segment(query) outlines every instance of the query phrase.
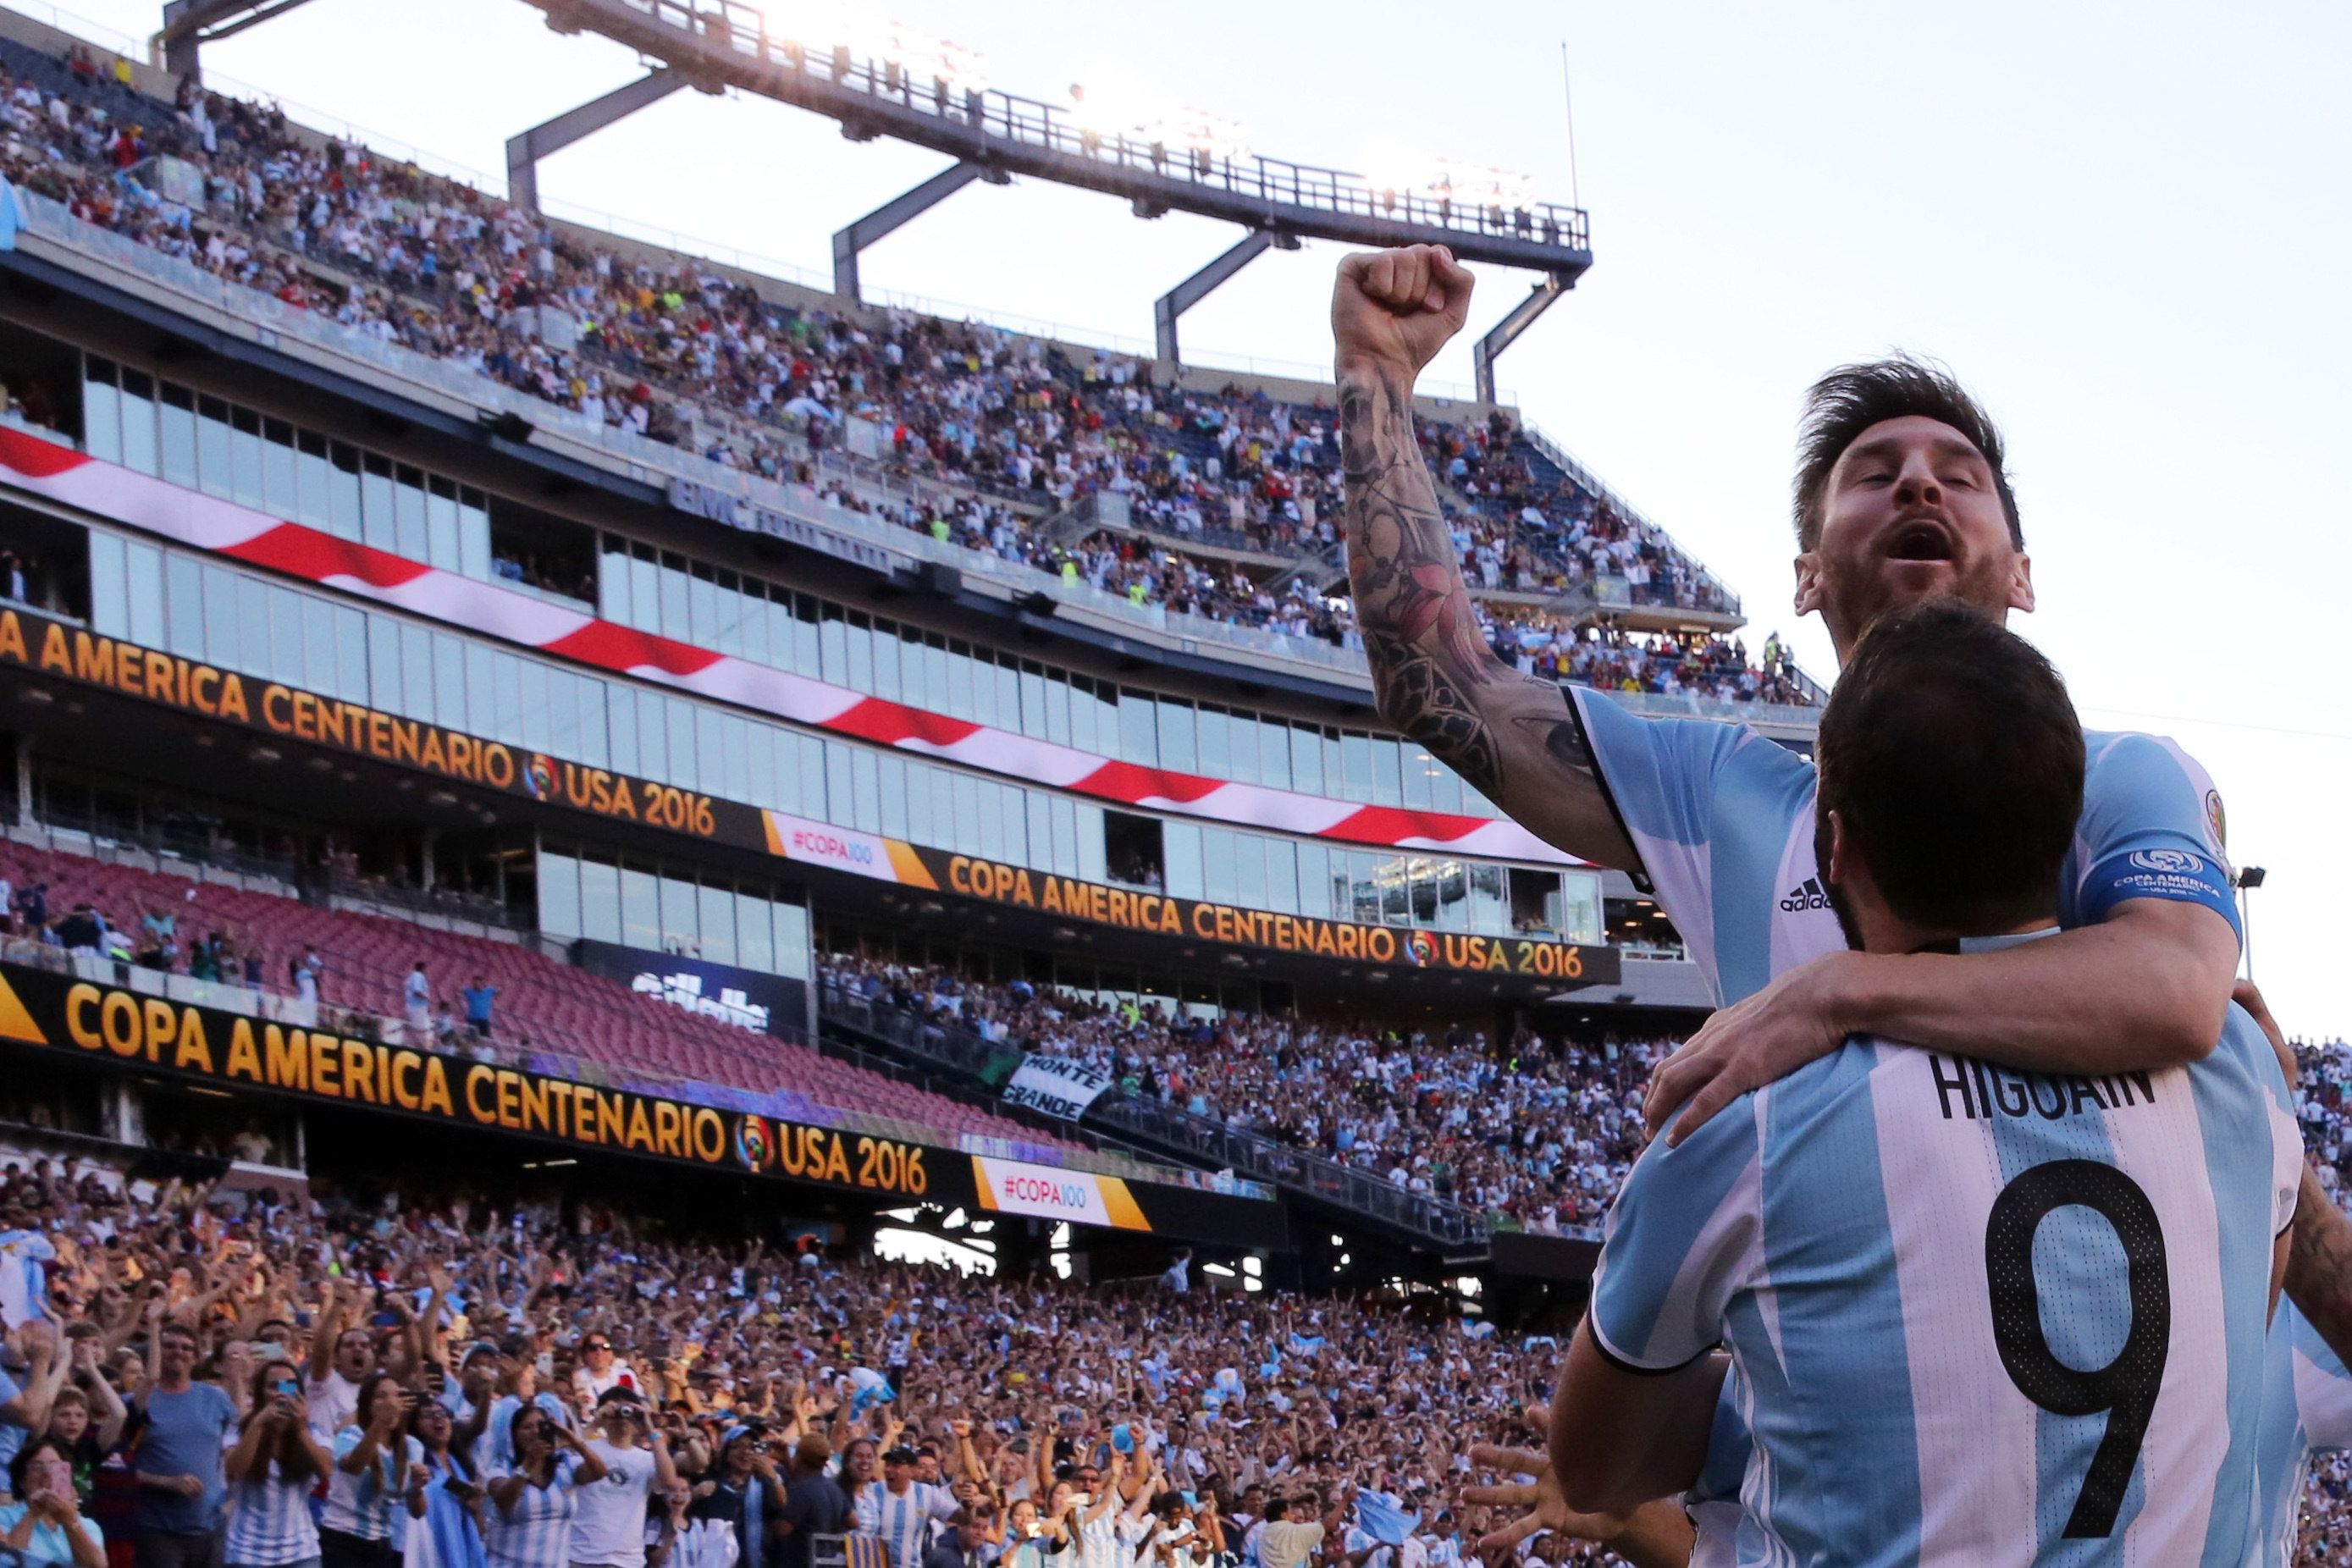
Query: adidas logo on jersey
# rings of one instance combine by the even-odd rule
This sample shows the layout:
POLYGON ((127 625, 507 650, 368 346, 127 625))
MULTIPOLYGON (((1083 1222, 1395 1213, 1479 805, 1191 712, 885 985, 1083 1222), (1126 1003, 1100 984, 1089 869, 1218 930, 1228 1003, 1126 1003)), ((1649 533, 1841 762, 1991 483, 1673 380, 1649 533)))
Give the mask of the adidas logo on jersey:
POLYGON ((1779 903, 1780 910, 1792 913, 1819 910, 1830 910, 1832 906, 1817 877, 1810 877, 1799 887, 1790 891, 1779 903))

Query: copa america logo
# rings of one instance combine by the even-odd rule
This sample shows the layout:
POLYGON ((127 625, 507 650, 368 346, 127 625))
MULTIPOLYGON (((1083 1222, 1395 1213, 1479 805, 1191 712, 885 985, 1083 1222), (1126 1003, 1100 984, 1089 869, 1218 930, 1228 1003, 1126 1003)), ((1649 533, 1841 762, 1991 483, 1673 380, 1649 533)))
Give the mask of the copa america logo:
POLYGON ((2168 848, 2155 848, 2132 852, 2129 858, 2130 864, 2139 869, 2168 875, 2193 875, 2203 871, 2204 863, 2200 858, 2189 852, 2168 848))
POLYGON ((746 1112, 739 1121, 735 1141, 737 1156, 746 1167, 754 1171, 765 1168, 770 1157, 769 1131, 764 1117, 746 1112))
POLYGON ((557 792, 557 777, 554 762, 543 753, 533 753, 525 771, 525 785, 535 799, 544 801, 551 799, 557 792))

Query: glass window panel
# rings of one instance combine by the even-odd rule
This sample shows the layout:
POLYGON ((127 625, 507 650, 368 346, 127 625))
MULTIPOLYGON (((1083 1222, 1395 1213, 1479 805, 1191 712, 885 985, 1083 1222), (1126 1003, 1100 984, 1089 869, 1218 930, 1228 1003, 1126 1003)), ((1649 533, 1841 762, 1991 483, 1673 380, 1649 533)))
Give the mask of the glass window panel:
POLYGON ((263 442, 260 416, 255 411, 240 408, 234 410, 230 419, 231 497, 239 504, 258 509, 265 504, 263 442))
POLYGON ((524 659, 521 664, 521 733, 523 745, 533 750, 550 749, 550 671, 548 667, 535 660, 524 659))
POLYGON ((1107 843, 1105 838, 1103 808, 1087 803, 1076 803, 1078 818, 1077 842, 1079 859, 1078 876, 1087 880, 1100 882, 1106 880, 1107 843))
POLYGON ((716 795, 724 795, 726 781, 725 742, 722 712, 693 704, 685 704, 694 715, 696 747, 696 784, 691 787, 716 795))
MULTIPOLYGON (((465 644, 454 636, 436 634, 433 638, 435 697, 437 723, 454 729, 467 729, 465 668, 465 644)), ((547 702, 543 677, 533 705, 527 697, 527 733, 529 706, 536 706, 543 712, 547 702)), ((525 742, 536 749, 543 749, 544 739, 525 742)))
POLYGON ((491 697, 488 721, 497 738, 511 745, 522 745, 523 722, 522 661, 519 657, 494 649, 486 649, 489 656, 490 676, 486 689, 491 697))
POLYGON ((944 842, 933 832, 933 775, 938 771, 921 763, 908 762, 907 765, 906 837, 918 844, 940 845, 944 842))
POLYGON ((996 724, 1009 731, 1020 731, 1023 726, 1021 681, 1019 669, 1011 662, 1000 658, 994 668, 996 724))
POLYGON ((796 596, 793 630, 793 668, 797 672, 814 679, 822 679, 823 663, 820 654, 818 631, 814 604, 804 596, 796 596))
POLYGON ((163 553, 158 547, 126 541, 125 581, 128 588, 131 639, 144 647, 157 649, 165 646, 163 592, 163 553))
POLYGON ((1158 701, 1160 766, 1187 773, 1197 773, 1198 763, 1194 711, 1190 704, 1170 700, 1158 701))
POLYGON ((665 554, 662 559, 659 574, 660 619, 657 629, 661 634, 683 642, 692 642, 691 618, 689 609, 689 577, 674 557, 665 554))
POLYGON ((328 477, 331 531, 338 537, 352 541, 363 539, 363 489, 360 453, 341 442, 331 446, 331 466, 328 477))
POLYGON ((1460 777, 1449 768, 1433 760, 1433 771, 1430 781, 1432 808, 1442 812, 1459 815, 1465 812, 1465 792, 1460 777))
POLYGON ((754 585, 747 584, 746 591, 739 595, 738 603, 740 614, 738 634, 740 657, 757 663, 768 663, 768 604, 764 597, 754 590, 754 585))
POLYGON ((751 760, 752 726, 749 720, 731 714, 719 714, 723 746, 722 797, 739 802, 750 799, 751 789, 751 760))
POLYGON ((399 714, 406 711, 403 699, 404 673, 400 624, 380 615, 367 615, 369 703, 385 712, 399 714))
POLYGON ((1266 873, 1266 907, 1282 913, 1301 914, 1299 900, 1300 893, 1297 846, 1290 840, 1265 840, 1265 845, 1266 873))
POLYGON ((297 517, 308 526, 329 531, 336 531, 331 496, 332 468, 328 459, 325 437, 305 431, 299 433, 296 466, 297 517))
POLYGON ((846 684, 854 692, 871 693, 874 689, 874 661, 873 645, 876 639, 870 626, 854 620, 846 626, 844 635, 846 642, 846 684))
POLYGON ((950 649, 947 654, 946 710, 951 716, 976 721, 973 690, 971 660, 967 653, 950 649))
POLYGON ((197 486, 207 493, 225 500, 230 498, 232 475, 231 437, 228 405, 218 398, 204 397, 197 399, 195 424, 197 486))
POLYGON ((263 505, 276 516, 291 519, 299 516, 299 500, 297 477, 297 456, 292 426, 272 418, 265 422, 263 455, 263 505))
POLYGON ((718 587, 706 570, 690 573, 688 579, 689 631, 683 639, 698 647, 709 649, 718 647, 720 632, 720 616, 718 587))
POLYGON ((698 889, 700 956, 708 962, 733 966, 739 963, 735 928, 736 900, 731 889, 704 886, 698 889))
POLYGON ((1157 704, 1145 694, 1122 689, 1118 695, 1118 756, 1122 760, 1141 765, 1158 765, 1159 754, 1157 704))
POLYGON ((1350 881, 1349 917, 1362 923, 1378 924, 1381 918, 1381 884, 1379 873, 1380 858, 1368 851, 1353 851, 1347 854, 1350 881))
POLYGON ((488 500, 480 492, 460 487, 457 497, 458 512, 460 568, 465 575, 486 580, 493 575, 488 500))
POLYGON ((93 531, 87 536, 91 585, 90 625, 98 631, 110 637, 128 637, 130 620, 125 558, 125 542, 119 536, 93 531))
POLYGON ((801 814, 818 820, 832 821, 834 817, 828 795, 827 746, 815 736, 797 736, 800 772, 801 814))
POLYGON ((630 562, 629 625, 641 631, 659 632, 661 621, 661 596, 665 582, 658 567, 652 560, 633 553, 630 562))
POLYGON ((1235 835, 1223 828, 1202 828, 1202 897, 1213 902, 1233 903, 1235 896, 1235 835))
POLYGON ((862 832, 880 832, 880 802, 879 755, 869 748, 850 747, 853 806, 851 825, 862 832))
POLYGON ((621 916, 620 870, 616 866, 584 858, 577 862, 581 916, 581 934, 593 940, 618 943, 624 941, 621 916))
POLYGON ((424 476, 420 470, 402 465, 396 468, 393 491, 397 553, 412 561, 427 560, 429 549, 424 476))
POLYGON ((338 605, 334 607, 341 695, 347 700, 363 703, 369 701, 369 648, 367 639, 367 617, 363 612, 351 606, 338 605))
POLYGON ((582 924, 580 861, 567 855, 543 851, 539 855, 537 889, 540 924, 543 931, 562 937, 578 937, 585 934, 582 924))
POLYGON ((548 750, 557 756, 577 760, 581 758, 579 700, 577 693, 580 679, 570 671, 558 668, 549 671, 549 690, 548 750))
POLYGON ((1011 860, 1012 856, 1004 830, 1003 793, 1003 786, 983 780, 978 782, 976 804, 980 820, 979 842, 981 854, 986 858, 1001 861, 1011 860))
POLYGON ((775 734, 774 726, 754 721, 749 725, 746 747, 746 783, 748 794, 744 798, 762 807, 780 808, 781 803, 776 797, 775 734))
MULTIPOLYGON (((907 759, 895 754, 882 754, 879 759, 878 769, 880 797, 880 833, 890 837, 904 839, 909 837, 907 804, 907 759)), ((877 643, 877 647, 897 647, 893 640, 877 643)))
POLYGON ((400 552, 391 461, 370 453, 362 456, 360 481, 362 539, 372 547, 396 553, 400 552))
POLYGON ((873 694, 887 700, 903 701, 900 670, 903 644, 894 628, 886 624, 877 624, 872 640, 874 676, 873 694))
POLYGON ((633 625, 629 610, 630 595, 629 558, 625 542, 615 536, 604 535, 602 542, 598 582, 597 613, 603 618, 623 626, 633 625))
POLYGON ((1212 778, 1225 779, 1234 777, 1231 739, 1232 721, 1229 715, 1220 710, 1202 708, 1196 714, 1198 773, 1212 778))
POLYGON ((519 736, 504 727, 504 719, 497 691, 497 651, 483 642, 467 639, 464 644, 465 672, 468 695, 469 728, 473 733, 512 745, 519 742, 519 736))
POLYGON ((464 564, 459 539, 458 515, 454 483, 439 479, 433 480, 425 496, 426 531, 426 559, 430 564, 450 572, 462 572, 464 564))
POLYGON ((936 711, 948 712, 952 707, 950 685, 950 655, 943 639, 926 639, 923 654, 928 697, 927 706, 936 711))
POLYGON ((159 474, 159 439, 157 405, 153 400, 154 385, 151 378, 126 369, 122 375, 121 433, 123 465, 151 477, 159 474))
POLYGON ((1259 722, 1254 715, 1244 713, 1232 715, 1229 723, 1229 759, 1227 772, 1223 775, 1242 783, 1257 784, 1262 780, 1259 758, 1259 722))
POLYGON ((1042 670, 1024 668, 1018 672, 1020 698, 1020 726, 1023 733, 1034 738, 1046 738, 1048 733, 1048 710, 1047 682, 1042 670))
MULTIPOLYGON (((775 972, 787 977, 808 981, 814 977, 807 910, 799 904, 779 902, 773 906, 775 940, 777 952, 775 972)), ((803 1020, 793 1020, 794 1026, 799 1026, 803 1020)))
POLYGON ((582 760, 593 766, 608 768, 614 766, 610 754, 607 705, 608 684, 595 677, 581 677, 577 685, 580 716, 580 742, 582 760))
POLYGON ((778 668, 794 669, 793 624, 789 595, 782 595, 768 601, 765 608, 767 629, 767 661, 778 668))
POLYGON ((1050 798, 1052 836, 1050 868, 1056 875, 1074 877, 1080 875, 1078 816, 1076 802, 1066 797, 1055 796, 1050 798))
POLYGON ((1054 805, 1045 790, 1013 790, 1021 799, 1021 864, 1045 873, 1054 868, 1054 805))
POLYGON ((111 366, 94 358, 88 362, 83 397, 84 443, 90 456, 109 462, 122 462, 121 403, 111 366))
POLYGON ((1370 801, 1372 797, 1372 744, 1370 736, 1348 732, 1341 737, 1340 749, 1343 772, 1341 783, 1343 798, 1359 801, 1370 801))
POLYGON ((927 668, 921 634, 910 628, 902 628, 899 637, 901 680, 901 694, 898 700, 913 707, 936 710, 938 703, 929 697, 926 678, 927 668))
POLYGON ((698 753, 693 709, 685 702, 665 697, 661 700, 667 738, 667 754, 669 769, 666 781, 690 789, 700 789, 698 753))
POLYGON ((1433 805, 1432 775, 1439 766, 1423 747, 1407 742, 1401 745, 1402 803, 1407 808, 1428 809, 1433 805))
MULTIPOLYGON (((1326 731, 1321 736, 1322 774, 1326 796, 1342 799, 1369 798, 1369 780, 1361 797, 1349 794, 1346 780, 1343 742, 1338 734, 1326 731)), ((1363 758, 1368 775, 1369 770, 1369 751, 1363 758)))
POLYGON ((846 685, 847 681, 846 626, 842 611, 833 606, 824 606, 818 623, 819 668, 820 678, 832 683, 846 685))
POLYGON ((431 636, 425 628, 404 623, 401 625, 402 687, 409 704, 406 715, 431 722, 435 712, 435 693, 431 636))
POLYGON ((775 953, 772 910, 767 900, 740 891, 734 895, 736 906, 737 963, 746 969, 768 973, 774 971, 775 953))
POLYGON ((1235 835, 1234 867, 1234 901, 1244 908, 1263 909, 1266 901, 1265 841, 1255 835, 1235 835))
POLYGON ((657 952, 663 950, 658 879, 650 872, 624 865, 620 869, 622 941, 625 945, 657 952))
POLYGON ((838 826, 852 826, 856 810, 851 756, 853 749, 845 743, 819 740, 815 744, 822 754, 824 776, 825 820, 838 826))
POLYGON ((239 666, 257 675, 274 678, 275 662, 270 626, 273 600, 271 585, 253 577, 234 578, 239 666))
POLYGON ((315 684, 310 678, 306 651, 304 597, 292 590, 270 584, 268 591, 269 670, 276 680, 299 688, 310 688, 315 684))
POLYGON ((1402 805, 1402 742, 1387 737, 1378 737, 1372 741, 1373 781, 1373 802, 1384 805, 1402 805))
POLYGON ((611 756, 608 765, 616 771, 635 776, 651 776, 642 754, 637 697, 634 689, 615 682, 604 682, 607 700, 607 724, 611 739, 611 756))
POLYGON ((697 884, 664 874, 656 879, 659 890, 663 951, 688 956, 698 956, 699 900, 697 884))
POLYGON ((1309 917, 1330 918, 1334 911, 1331 886, 1331 857, 1328 847, 1319 843, 1299 843, 1295 846, 1297 866, 1300 913, 1309 917))
POLYGON ((193 397, 185 389, 162 383, 159 408, 163 465, 162 475, 169 482, 191 489, 198 487, 197 424, 193 397))
POLYGON ((968 773, 950 774, 950 796, 952 804, 952 829, 955 836, 951 842, 960 846, 976 845, 980 840, 982 816, 979 781, 968 773))
POLYGON ((232 668, 241 667, 242 653, 238 633, 235 577, 221 567, 206 565, 202 568, 203 647, 198 656, 232 668))
POLYGON ((208 644, 205 611, 205 566, 189 556, 174 553, 165 558, 165 572, 167 648, 183 657, 204 659, 208 644))
POLYGON ((301 634, 306 686, 325 694, 339 696, 341 684, 336 605, 306 595, 300 601, 301 634))
POLYGON ((1465 869, 1462 862, 1449 860, 1440 867, 1436 880, 1436 905, 1434 923, 1441 929, 1458 931, 1468 930, 1469 909, 1465 882, 1465 869))
POLYGON ((1293 789, 1291 727, 1281 721, 1268 719, 1258 721, 1258 733, 1261 782, 1267 786, 1285 789, 1293 789))
POLYGON ((1202 898, 1202 830, 1198 824, 1171 820, 1162 824, 1162 842, 1166 891, 1171 896, 1194 899, 1202 898))
POLYGON ((1044 736, 1051 742, 1066 745, 1076 745, 1072 731, 1072 706, 1068 683, 1061 679, 1050 677, 1045 680, 1044 709, 1044 736))

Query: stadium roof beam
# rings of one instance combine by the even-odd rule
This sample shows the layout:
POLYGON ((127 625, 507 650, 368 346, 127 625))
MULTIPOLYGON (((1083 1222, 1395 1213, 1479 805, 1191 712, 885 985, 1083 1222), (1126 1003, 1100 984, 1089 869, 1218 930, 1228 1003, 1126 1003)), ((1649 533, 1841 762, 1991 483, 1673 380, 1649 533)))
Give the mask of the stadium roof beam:
POLYGON ((1473 346, 1474 390, 1478 400, 1492 405, 1497 398, 1493 362, 1574 283, 1575 273, 1552 273, 1535 284, 1528 295, 1473 346))
POLYGON ((972 162, 960 162, 833 234, 834 293, 861 302, 858 253, 977 179, 996 184, 1010 184, 1010 175, 972 162))
POLYGON ((165 69, 177 77, 201 79, 199 52, 201 44, 221 40, 303 5, 308 0, 168 0, 163 9, 163 26, 150 39, 151 49, 165 69))
POLYGON ((535 214, 541 210, 535 168, 538 162, 689 84, 685 74, 664 67, 510 138, 506 144, 509 199, 513 205, 535 214))
POLYGON ((1268 248, 1297 250, 1300 243, 1297 237, 1278 231, 1257 228, 1155 301, 1154 313, 1158 358, 1163 362, 1181 363, 1178 334, 1178 319, 1268 248))
MULTIPOLYGON (((1181 210, 1260 230, 1366 247, 1444 243, 1461 260, 1536 272, 1563 289, 1591 265, 1586 215, 1581 209, 1496 195, 1457 200, 1450 188, 1385 185, 1349 172, 1158 139, 1158 134, 1082 126, 1067 108, 970 85, 899 60, 867 58, 830 41, 793 37, 789 22, 772 28, 760 10, 739 0, 530 0, 559 32, 593 31, 677 68, 832 118, 853 141, 891 136, 1009 175, 1027 175, 1120 197, 1144 218, 1181 210)), ((1488 359, 1535 318, 1516 310, 1488 359)))

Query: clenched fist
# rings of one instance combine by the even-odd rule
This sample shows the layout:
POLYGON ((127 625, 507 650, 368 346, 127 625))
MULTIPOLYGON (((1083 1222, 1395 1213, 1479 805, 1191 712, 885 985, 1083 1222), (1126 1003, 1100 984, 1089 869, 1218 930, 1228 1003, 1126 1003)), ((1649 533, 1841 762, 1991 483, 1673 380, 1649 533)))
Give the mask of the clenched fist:
POLYGON ((1349 255, 1339 265, 1331 308, 1336 362, 1341 366, 1370 362, 1416 375, 1464 325, 1475 280, 1444 246, 1418 245, 1381 251, 1349 255))

